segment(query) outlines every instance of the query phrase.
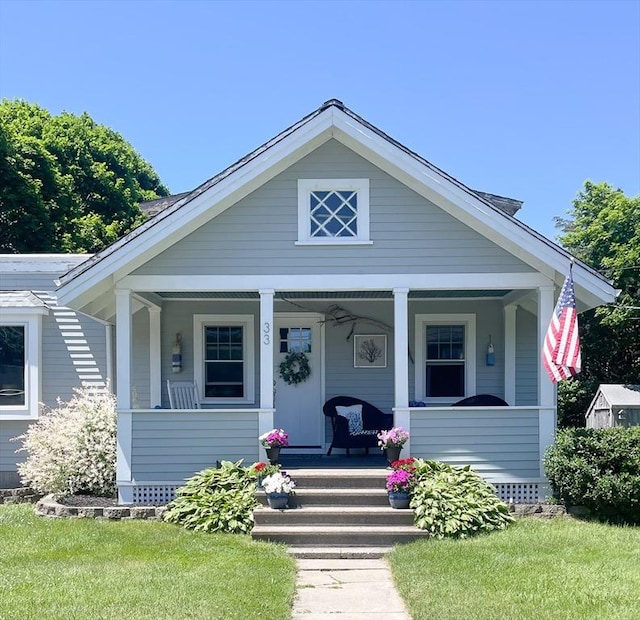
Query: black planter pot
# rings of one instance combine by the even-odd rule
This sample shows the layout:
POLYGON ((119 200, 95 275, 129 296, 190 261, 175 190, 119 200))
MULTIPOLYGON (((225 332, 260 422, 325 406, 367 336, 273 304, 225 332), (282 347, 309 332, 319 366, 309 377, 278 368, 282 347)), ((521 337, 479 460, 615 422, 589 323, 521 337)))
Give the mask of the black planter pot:
POLYGON ((272 466, 278 464, 280 453, 280 447, 272 447, 270 448, 265 448, 266 454, 269 461, 272 466))
POLYGON ((385 449, 387 460, 389 465, 400 458, 400 454, 402 450, 402 447, 388 447, 385 449))

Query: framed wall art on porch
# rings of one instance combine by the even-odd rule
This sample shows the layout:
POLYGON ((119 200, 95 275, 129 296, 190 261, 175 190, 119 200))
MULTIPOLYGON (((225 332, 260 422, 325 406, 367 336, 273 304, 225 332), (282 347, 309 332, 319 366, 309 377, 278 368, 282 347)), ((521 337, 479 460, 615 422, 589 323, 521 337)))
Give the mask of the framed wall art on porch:
POLYGON ((354 368, 386 368, 387 364, 387 336, 383 334, 378 334, 370 335, 354 335, 354 368))

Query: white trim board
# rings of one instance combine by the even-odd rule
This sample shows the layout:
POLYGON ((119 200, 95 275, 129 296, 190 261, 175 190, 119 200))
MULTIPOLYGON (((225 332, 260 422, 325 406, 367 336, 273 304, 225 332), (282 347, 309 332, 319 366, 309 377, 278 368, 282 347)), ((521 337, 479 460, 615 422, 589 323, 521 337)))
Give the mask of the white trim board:
POLYGON ((434 274, 311 274, 295 275, 287 274, 234 276, 178 275, 127 276, 118 283, 118 288, 126 288, 140 292, 149 291, 256 291, 263 289, 306 291, 330 290, 335 291, 364 290, 392 290, 396 288, 407 288, 411 290, 478 290, 529 289, 553 285, 550 279, 538 273, 466 273, 434 274))

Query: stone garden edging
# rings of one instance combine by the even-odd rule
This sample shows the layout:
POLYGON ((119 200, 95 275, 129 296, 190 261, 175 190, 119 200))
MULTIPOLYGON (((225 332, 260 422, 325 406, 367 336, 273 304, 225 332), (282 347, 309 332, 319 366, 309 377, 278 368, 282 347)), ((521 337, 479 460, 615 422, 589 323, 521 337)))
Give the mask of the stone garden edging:
POLYGON ((43 494, 35 492, 34 490, 24 487, 17 487, 19 488, 5 489, 0 489, 0 504, 11 504, 34 503, 44 496, 43 494))
POLYGON ((41 516, 57 518, 87 518, 117 520, 162 520, 163 513, 167 510, 166 506, 97 506, 70 506, 58 502, 55 495, 48 495, 36 502, 35 513, 41 516))

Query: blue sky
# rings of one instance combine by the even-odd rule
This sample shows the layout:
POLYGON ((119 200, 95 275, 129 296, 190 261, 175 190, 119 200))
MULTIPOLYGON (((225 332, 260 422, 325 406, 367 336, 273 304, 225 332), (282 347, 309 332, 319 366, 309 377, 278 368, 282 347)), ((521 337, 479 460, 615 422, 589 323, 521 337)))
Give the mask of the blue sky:
POLYGON ((0 0, 0 97, 34 102, 51 111, 88 112, 95 120, 121 133, 153 167, 173 193, 190 190, 331 98, 339 98, 352 110, 470 187, 525 200, 520 219, 552 239, 557 234, 552 217, 564 215, 586 179, 606 181, 633 196, 640 194, 640 0, 497 2, 378 1, 216 2, 132 0, 124 1, 0 0))

